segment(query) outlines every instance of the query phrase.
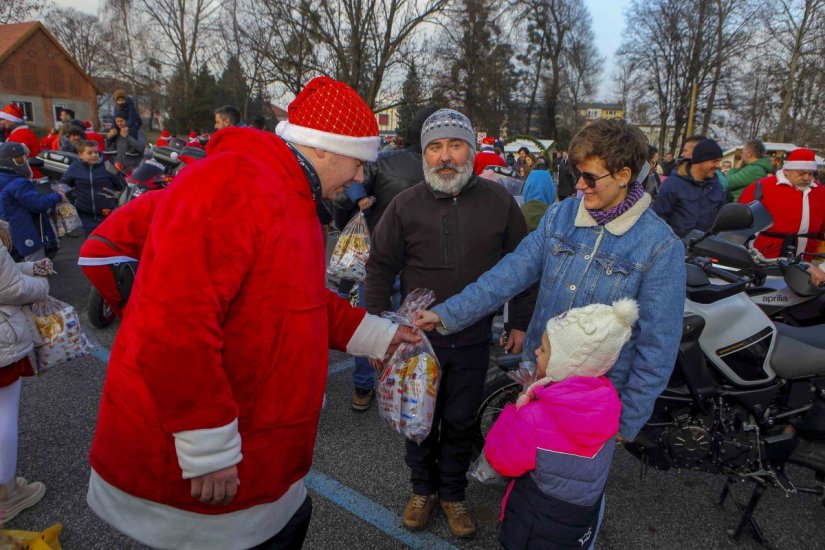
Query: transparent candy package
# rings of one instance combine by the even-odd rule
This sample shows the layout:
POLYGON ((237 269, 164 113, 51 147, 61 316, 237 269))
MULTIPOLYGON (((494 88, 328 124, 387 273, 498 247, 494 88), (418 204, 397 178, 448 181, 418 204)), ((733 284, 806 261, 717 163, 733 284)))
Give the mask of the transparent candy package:
POLYGON ((358 282, 363 281, 366 275, 366 266, 370 251, 370 239, 367 224, 363 213, 358 212, 347 224, 341 232, 329 262, 328 274, 339 278, 358 282))
POLYGON ((386 312, 382 316, 402 325, 412 328, 421 337, 421 341, 415 344, 403 343, 399 345, 395 352, 383 361, 383 369, 377 385, 377 399, 380 416, 394 429, 410 440, 420 443, 428 436, 431 430, 440 379, 440 367, 432 347, 425 335, 414 326, 413 318, 417 310, 425 309, 435 301, 434 291, 417 288, 408 295, 397 313, 386 312))

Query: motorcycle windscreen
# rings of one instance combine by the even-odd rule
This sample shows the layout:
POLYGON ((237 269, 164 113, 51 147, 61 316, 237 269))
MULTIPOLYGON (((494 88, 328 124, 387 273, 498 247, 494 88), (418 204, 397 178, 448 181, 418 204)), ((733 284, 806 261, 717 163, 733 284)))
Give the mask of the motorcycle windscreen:
POLYGON ((761 201, 753 201, 747 205, 753 214, 754 222, 751 227, 744 229, 721 232, 718 236, 731 243, 743 245, 751 238, 760 232, 769 229, 773 224, 773 218, 761 201))
POLYGON ((149 185, 158 177, 164 174, 165 168, 161 163, 150 160, 146 160, 133 171, 127 178, 127 183, 149 185))

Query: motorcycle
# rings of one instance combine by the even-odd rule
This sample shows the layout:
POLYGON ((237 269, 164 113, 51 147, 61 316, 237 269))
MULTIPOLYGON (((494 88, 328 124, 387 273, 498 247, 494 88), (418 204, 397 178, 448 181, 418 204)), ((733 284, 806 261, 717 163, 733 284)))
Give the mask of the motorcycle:
MULTIPOLYGON (((665 390, 656 401, 652 415, 635 440, 623 445, 643 466, 664 470, 675 468, 725 475, 728 479, 720 498, 720 505, 729 497, 731 486, 738 481, 752 482, 754 487, 749 500, 730 535, 738 540, 744 532, 763 545, 768 544, 752 514, 769 486, 789 494, 814 493, 825 506, 825 466, 815 458, 825 443, 811 441, 825 434, 825 334, 820 327, 796 327, 772 321, 746 293, 750 279, 718 266, 698 253, 703 242, 723 230, 749 227, 754 219, 747 205, 725 204, 711 230, 688 240, 686 263, 687 279, 683 332, 675 367, 665 390), (814 475, 802 485, 791 481, 784 468, 789 461, 814 475)), ((483 446, 483 438, 505 405, 514 402, 523 387, 501 375, 489 382, 476 422, 477 443, 483 446)), ((743 261, 751 253, 742 247, 713 249, 719 264, 727 266, 743 261)), ((521 358, 507 359, 501 367, 513 371, 521 358)))
MULTIPOLYGON (((744 230, 722 232, 717 236, 711 236, 695 245, 692 251, 695 255, 713 258, 716 264, 749 279, 746 293, 772 320, 796 326, 811 326, 825 323, 825 287, 815 287, 809 284, 808 263, 803 261, 803 256, 810 259, 823 258, 821 254, 797 253, 798 238, 805 235, 785 235, 784 255, 769 260, 750 245, 756 236, 773 225, 772 217, 758 200, 747 205, 754 217, 754 225, 744 230), (747 247, 750 257, 746 255, 743 247, 747 247), (726 258, 724 263, 719 260, 720 256, 726 258)), ((702 235, 697 230, 687 236, 688 241, 702 235)))

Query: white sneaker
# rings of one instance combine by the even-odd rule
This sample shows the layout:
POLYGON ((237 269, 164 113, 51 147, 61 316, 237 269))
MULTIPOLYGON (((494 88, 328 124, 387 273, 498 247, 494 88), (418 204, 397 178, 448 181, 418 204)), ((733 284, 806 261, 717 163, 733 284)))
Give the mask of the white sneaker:
POLYGON ((14 518, 22 511, 37 504, 43 497, 46 491, 45 485, 40 482, 35 482, 29 483, 24 477, 17 477, 14 483, 14 488, 10 489, 12 482, 0 487, 0 513, 4 522, 9 522, 14 518))

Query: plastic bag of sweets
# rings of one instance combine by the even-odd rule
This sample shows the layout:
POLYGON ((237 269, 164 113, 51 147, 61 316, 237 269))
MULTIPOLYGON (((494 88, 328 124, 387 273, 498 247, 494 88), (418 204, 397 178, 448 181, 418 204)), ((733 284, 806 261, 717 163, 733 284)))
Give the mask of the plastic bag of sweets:
POLYGON ((91 352, 92 346, 82 328, 75 310, 71 305, 51 297, 44 301, 36 302, 30 306, 33 321, 37 331, 34 353, 36 361, 35 368, 40 373, 78 358, 91 352))
POLYGON ((436 300, 433 291, 418 288, 408 295, 397 313, 385 312, 382 316, 400 324, 410 327, 420 335, 421 341, 415 344, 403 343, 399 345, 395 352, 383 361, 384 367, 378 383, 377 396, 380 416, 394 429, 410 440, 420 443, 429 435, 433 420, 440 377, 440 367, 432 347, 425 335, 414 326, 412 321, 416 311, 425 309, 436 300))
POLYGON ((366 275, 366 266, 370 251, 370 238, 364 214, 360 212, 350 220, 342 231, 332 253, 327 271, 332 276, 353 281, 363 281, 366 275))

